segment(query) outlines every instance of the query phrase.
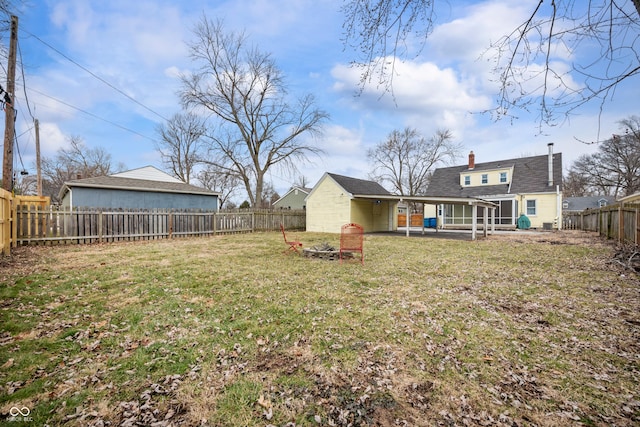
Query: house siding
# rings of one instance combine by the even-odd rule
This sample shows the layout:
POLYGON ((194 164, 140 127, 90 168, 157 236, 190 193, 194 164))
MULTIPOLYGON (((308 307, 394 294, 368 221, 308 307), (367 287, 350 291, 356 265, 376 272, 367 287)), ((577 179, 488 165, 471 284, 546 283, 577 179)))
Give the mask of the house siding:
POLYGON ((276 209, 305 209, 306 205, 305 199, 308 194, 298 189, 294 189, 272 205, 276 209))
POLYGON ((307 212, 307 231, 318 232, 339 233, 341 226, 347 223, 352 222, 350 216, 350 208, 351 202, 350 195, 343 190, 336 182, 326 176, 314 189, 312 193, 306 198, 307 212))
POLYGON ((211 211, 217 211, 217 196, 211 196, 195 194, 188 194, 111 189, 102 189, 75 187, 65 194, 61 205, 69 207, 71 202, 74 208, 83 207, 117 209, 121 208, 126 209, 193 209, 211 211))
POLYGON ((558 218, 558 197, 556 193, 534 193, 522 195, 520 206, 520 213, 524 213, 529 218, 532 228, 543 228, 543 223, 553 223, 555 227, 562 218, 558 218), (536 215, 527 215, 527 200, 536 200, 536 215))
POLYGON ((473 187, 491 185, 510 184, 513 173, 513 168, 508 167, 489 170, 469 170, 460 172, 460 186, 465 186, 465 176, 470 176, 470 185, 466 185, 466 187, 473 187), (500 182, 500 173, 506 173, 507 181, 505 182, 500 182), (487 183, 482 183, 482 175, 487 175, 487 183))
POLYGON ((353 222, 362 225, 366 232, 376 232, 394 230, 393 221, 395 215, 396 207, 397 203, 391 203, 387 201, 381 201, 378 203, 374 200, 352 200, 351 205, 351 220, 348 222, 353 222))

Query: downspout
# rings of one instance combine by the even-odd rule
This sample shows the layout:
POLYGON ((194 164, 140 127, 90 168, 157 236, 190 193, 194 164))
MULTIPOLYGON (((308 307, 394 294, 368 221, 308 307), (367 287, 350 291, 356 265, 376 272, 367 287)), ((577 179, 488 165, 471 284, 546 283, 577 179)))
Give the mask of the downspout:
POLYGON ((558 219, 557 228, 559 231, 562 230, 562 221, 563 223, 562 214, 562 200, 559 185, 556 185, 557 202, 557 217, 558 219))
POLYGON ((553 186, 553 147, 554 143, 548 143, 549 152, 548 157, 548 186, 553 186))

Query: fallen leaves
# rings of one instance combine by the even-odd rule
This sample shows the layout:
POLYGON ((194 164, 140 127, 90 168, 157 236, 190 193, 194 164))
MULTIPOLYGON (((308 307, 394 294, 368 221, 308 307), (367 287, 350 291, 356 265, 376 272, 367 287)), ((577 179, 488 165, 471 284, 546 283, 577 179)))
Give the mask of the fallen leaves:
POLYGON ((640 347, 639 287, 627 270, 623 278, 606 259, 610 252, 588 242, 550 243, 556 233, 545 235, 546 241, 528 242, 524 236, 489 239, 473 243, 371 237, 369 267, 353 277, 352 270, 315 262, 313 270, 304 258, 274 258, 270 252, 269 235, 226 237, 223 245, 218 239, 109 247, 109 257, 124 261, 107 263, 114 272, 104 271, 104 255, 90 247, 51 250, 51 264, 25 263, 16 271, 27 279, 11 278, 0 305, 3 316, 21 322, 12 331, 0 330, 0 391, 10 399, 27 395, 41 409, 45 402, 68 402, 48 414, 52 425, 122 426, 225 425, 219 413, 223 396, 235 412, 246 410, 238 425, 296 426, 292 420, 322 426, 529 425, 547 426, 568 424, 633 425, 640 422, 640 399, 636 390, 640 347), (251 384, 241 406, 233 406, 238 383, 251 384), (243 251, 265 254, 244 261, 243 251), (226 253, 229 243, 235 244, 233 258, 226 253), (46 280, 29 275, 46 271, 46 280))

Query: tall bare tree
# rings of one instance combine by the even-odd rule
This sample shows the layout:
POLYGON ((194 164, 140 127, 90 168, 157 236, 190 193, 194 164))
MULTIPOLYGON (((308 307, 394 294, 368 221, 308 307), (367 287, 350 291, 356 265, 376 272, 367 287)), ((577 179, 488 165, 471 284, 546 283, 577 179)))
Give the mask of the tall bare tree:
POLYGON ((205 122, 203 118, 195 114, 187 112, 188 113, 177 113, 165 124, 159 125, 158 130, 161 140, 156 143, 156 149, 160 152, 163 165, 176 177, 186 183, 190 183, 195 171, 196 166, 201 163, 204 152, 204 148, 202 139, 206 132, 205 122))
POLYGON ((41 162, 41 168, 43 180, 43 195, 51 197, 52 202, 59 202, 58 197, 58 193, 64 182, 81 178, 87 178, 108 175, 121 171, 125 169, 125 165, 121 163, 114 165, 111 155, 104 148, 98 147, 90 148, 86 146, 81 137, 73 136, 69 138, 69 148, 60 148, 54 157, 42 157, 41 162))
POLYGON ((210 154, 206 161, 216 167, 227 170, 241 179, 253 206, 261 206, 266 172, 274 166, 292 172, 312 154, 318 154, 322 151, 312 144, 306 136, 316 136, 329 115, 316 107, 313 95, 307 95, 294 100, 289 97, 284 75, 270 55, 249 44, 245 34, 225 31, 222 24, 203 17, 195 29, 195 41, 189 45, 190 54, 196 68, 193 72, 182 76, 183 87, 181 97, 184 106, 208 110, 216 122, 215 131, 208 134, 210 154))
MULTIPOLYGON (((540 112, 540 123, 551 124, 591 101, 604 103, 612 97, 618 84, 640 75, 640 0, 540 0, 533 4, 529 18, 518 27, 491 45, 486 55, 495 55, 496 66, 494 70, 500 83, 500 92, 495 112, 498 117, 510 115, 513 108, 529 109, 535 104, 540 112), (554 52, 558 45, 572 53, 583 47, 598 54, 570 64, 570 71, 566 71, 566 61, 557 61, 554 52)), ((344 44, 359 50, 359 56, 353 63, 361 68, 361 83, 366 84, 374 80, 387 91, 391 91, 396 60, 404 60, 409 54, 418 55, 422 49, 409 50, 407 46, 415 46, 417 40, 424 44, 436 25, 438 11, 451 6, 444 0, 346 0, 342 9, 345 15, 344 32, 344 44)))
POLYGON ((606 195, 602 192, 597 190, 590 185, 589 179, 574 169, 570 169, 567 174, 563 179, 562 185, 564 197, 581 197, 597 195, 606 195))
POLYGON ((387 183, 392 187, 392 191, 400 195, 410 196, 425 194, 434 166, 441 164, 447 164, 459 157, 462 148, 460 144, 453 141, 452 134, 447 130, 438 130, 431 138, 427 139, 416 130, 411 128, 406 128, 402 131, 394 130, 388 135, 387 139, 368 151, 367 155, 374 168, 370 175, 374 178, 387 183))
POLYGON ((205 169, 198 172, 197 176, 200 183, 206 188, 219 193, 220 208, 225 208, 229 206, 234 197, 238 195, 238 190, 242 185, 242 181, 235 173, 231 173, 227 167, 223 169, 211 164, 208 164, 205 169))
POLYGON ((592 193, 619 197, 633 194, 640 191, 640 117, 632 116, 619 122, 622 134, 613 136, 599 145, 598 151, 592 154, 580 156, 572 165, 570 172, 579 176, 588 183, 592 193))

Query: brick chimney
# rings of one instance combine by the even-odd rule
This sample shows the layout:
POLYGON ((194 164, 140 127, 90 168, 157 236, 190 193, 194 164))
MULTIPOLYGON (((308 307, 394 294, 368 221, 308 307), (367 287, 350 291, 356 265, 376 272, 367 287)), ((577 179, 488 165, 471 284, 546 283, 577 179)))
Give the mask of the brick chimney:
POLYGON ((474 151, 470 151, 468 161, 468 169, 474 169, 475 167, 475 156, 473 152, 474 151))

